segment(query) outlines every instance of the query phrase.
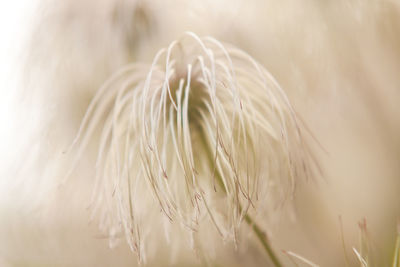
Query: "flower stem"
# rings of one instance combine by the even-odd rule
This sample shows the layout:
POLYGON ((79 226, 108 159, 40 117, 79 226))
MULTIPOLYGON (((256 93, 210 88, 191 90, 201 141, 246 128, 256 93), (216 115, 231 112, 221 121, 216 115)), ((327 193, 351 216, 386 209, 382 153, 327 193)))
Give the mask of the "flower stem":
POLYGON ((250 227, 251 227, 267 253, 273 263, 276 267, 282 267, 282 265, 269 244, 266 237, 265 233, 261 229, 253 220, 249 214, 245 214, 245 220, 250 227))
MULTIPOLYGON (((244 217, 246 222, 251 228, 254 232, 258 239, 261 243, 266 252, 270 258, 275 267, 281 267, 283 266, 267 240, 267 237, 265 233, 256 223, 248 213, 246 213, 245 217, 244 217)), ((203 134, 202 132, 201 136, 202 141, 207 153, 207 157, 209 162, 209 166, 213 166, 214 164, 213 158, 214 158, 212 153, 208 145, 207 144, 203 134)), ((224 192, 225 194, 227 193, 223 183, 222 178, 220 174, 216 168, 214 174, 218 183, 220 187, 224 192)), ((242 211, 242 207, 239 203, 239 208, 240 212, 242 211)))

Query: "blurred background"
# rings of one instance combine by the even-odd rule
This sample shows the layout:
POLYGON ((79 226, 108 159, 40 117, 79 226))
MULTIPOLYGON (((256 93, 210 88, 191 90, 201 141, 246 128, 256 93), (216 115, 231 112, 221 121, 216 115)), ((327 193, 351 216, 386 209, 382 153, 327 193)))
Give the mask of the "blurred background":
MULTIPOLYGON (((314 149, 322 171, 315 181, 302 182, 288 211, 279 211, 268 233, 272 245, 286 266, 296 266, 281 250, 292 251, 320 266, 346 266, 346 254, 349 266, 360 266, 352 248, 360 249, 360 221, 365 219, 372 266, 391 266, 400 206, 400 0, 341 0, 337 1, 295 0, 272 1, 268 0, 222 0, 186 1, 136 0, 94 1, 16 0, 5 3, 1 11, 0 76, 0 266, 134 266, 137 261, 123 240, 113 249, 108 248, 108 241, 91 221, 87 209, 92 187, 94 152, 89 151, 68 183, 59 187, 70 161, 62 154, 73 140, 88 104, 101 84, 117 69, 131 61, 150 62, 157 51, 189 30, 201 35, 211 35, 221 41, 231 43, 244 50, 265 66, 282 86, 296 110, 319 144, 314 149)), ((264 266, 268 259, 255 239, 254 242, 235 249, 233 244, 222 244, 217 248, 214 266, 264 266)), ((160 247, 149 264, 156 266, 200 266, 204 265, 190 249, 177 252, 172 260, 169 245, 160 241, 160 247)))

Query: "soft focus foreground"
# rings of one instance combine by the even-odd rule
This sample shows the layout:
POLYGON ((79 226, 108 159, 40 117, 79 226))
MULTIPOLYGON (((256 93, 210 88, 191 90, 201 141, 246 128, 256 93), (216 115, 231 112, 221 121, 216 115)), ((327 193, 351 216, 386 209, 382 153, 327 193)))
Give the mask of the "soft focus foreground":
MULTIPOLYGON (((260 1, 114 1, 87 1, 45 1, 33 11, 30 34, 16 57, 9 59, 15 67, 13 74, 18 72, 16 85, 9 80, 14 76, 2 76, 7 85, 2 88, 2 125, 1 155, 0 208, 0 263, 7 266, 129 266, 137 264, 137 255, 132 253, 122 235, 112 237, 114 248, 110 249, 110 234, 98 230, 98 221, 90 205, 96 177, 95 167, 101 131, 95 133, 71 174, 66 178, 73 162, 69 148, 77 134, 87 108, 98 90, 110 76, 127 63, 142 62, 150 64, 157 51, 189 30, 201 36, 210 35, 221 41, 231 43, 248 53, 265 67, 276 78, 298 115, 315 138, 307 134, 323 173, 307 183, 300 183, 293 198, 272 207, 268 214, 256 213, 257 220, 264 221, 269 242, 286 266, 302 263, 281 250, 293 252, 321 266, 345 266, 346 253, 350 266, 359 266, 360 262, 353 248, 362 253, 362 246, 369 247, 369 266, 389 266, 394 252, 397 219, 400 212, 400 142, 398 138, 400 130, 399 91, 400 37, 399 2, 395 1, 260 1)), ((146 247, 149 265, 203 265, 207 262, 224 266, 262 266, 268 263, 268 258, 249 227, 243 224, 240 229, 243 242, 222 241, 216 229, 200 232, 209 252, 207 258, 190 247, 190 239, 174 229, 154 228, 151 235, 157 245, 146 247), (169 241, 162 237, 170 233, 169 241)), ((265 155, 272 153, 265 147, 265 155)))

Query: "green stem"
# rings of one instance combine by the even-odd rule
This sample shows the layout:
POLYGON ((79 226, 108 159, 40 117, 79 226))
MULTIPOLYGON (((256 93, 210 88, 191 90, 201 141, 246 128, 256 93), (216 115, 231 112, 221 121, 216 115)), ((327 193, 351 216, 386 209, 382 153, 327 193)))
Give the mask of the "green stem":
POLYGON ((263 247, 269 256, 271 260, 276 267, 282 267, 282 265, 272 249, 272 248, 267 241, 266 235, 265 234, 261 229, 253 220, 250 216, 251 215, 246 214, 245 217, 245 221, 249 224, 247 225, 251 226, 254 232, 261 243, 263 247))
MULTIPOLYGON (((245 220, 247 224, 251 227, 255 234, 270 258, 275 267, 281 267, 283 266, 280 262, 277 256, 268 242, 267 239, 265 232, 261 229, 251 217, 248 213, 245 216, 245 220)), ((201 138, 204 146, 206 148, 207 156, 209 162, 209 166, 213 166, 214 164, 213 157, 214 159, 214 157, 205 140, 204 135, 202 132, 201 138)), ((218 183, 221 189, 223 190, 225 194, 227 193, 223 183, 221 175, 219 174, 218 170, 215 170, 215 176, 218 183)), ((242 211, 242 207, 239 203, 239 208, 240 212, 242 211)))

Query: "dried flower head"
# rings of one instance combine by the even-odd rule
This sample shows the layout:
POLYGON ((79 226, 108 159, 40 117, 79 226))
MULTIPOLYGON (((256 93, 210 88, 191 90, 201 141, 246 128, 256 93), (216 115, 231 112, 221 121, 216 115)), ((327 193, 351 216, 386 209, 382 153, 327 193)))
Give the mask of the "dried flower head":
POLYGON ((165 221, 167 240, 170 224, 187 229, 194 236, 201 225, 212 225, 225 240, 237 240, 238 229, 248 213, 254 213, 282 200, 293 192, 297 179, 311 175, 312 161, 294 112, 284 92, 272 76, 249 55, 237 48, 223 44, 211 37, 201 38, 192 33, 186 33, 183 37, 158 52, 151 65, 131 64, 120 70, 108 80, 93 99, 84 118, 75 143, 78 147, 77 161, 91 138, 97 132, 101 132, 98 143, 98 157, 96 167, 96 181, 93 198, 94 214, 100 215, 100 227, 108 231, 111 237, 123 232, 132 250, 137 251, 140 259, 144 259, 145 253, 144 242, 151 242, 151 228, 165 221))

